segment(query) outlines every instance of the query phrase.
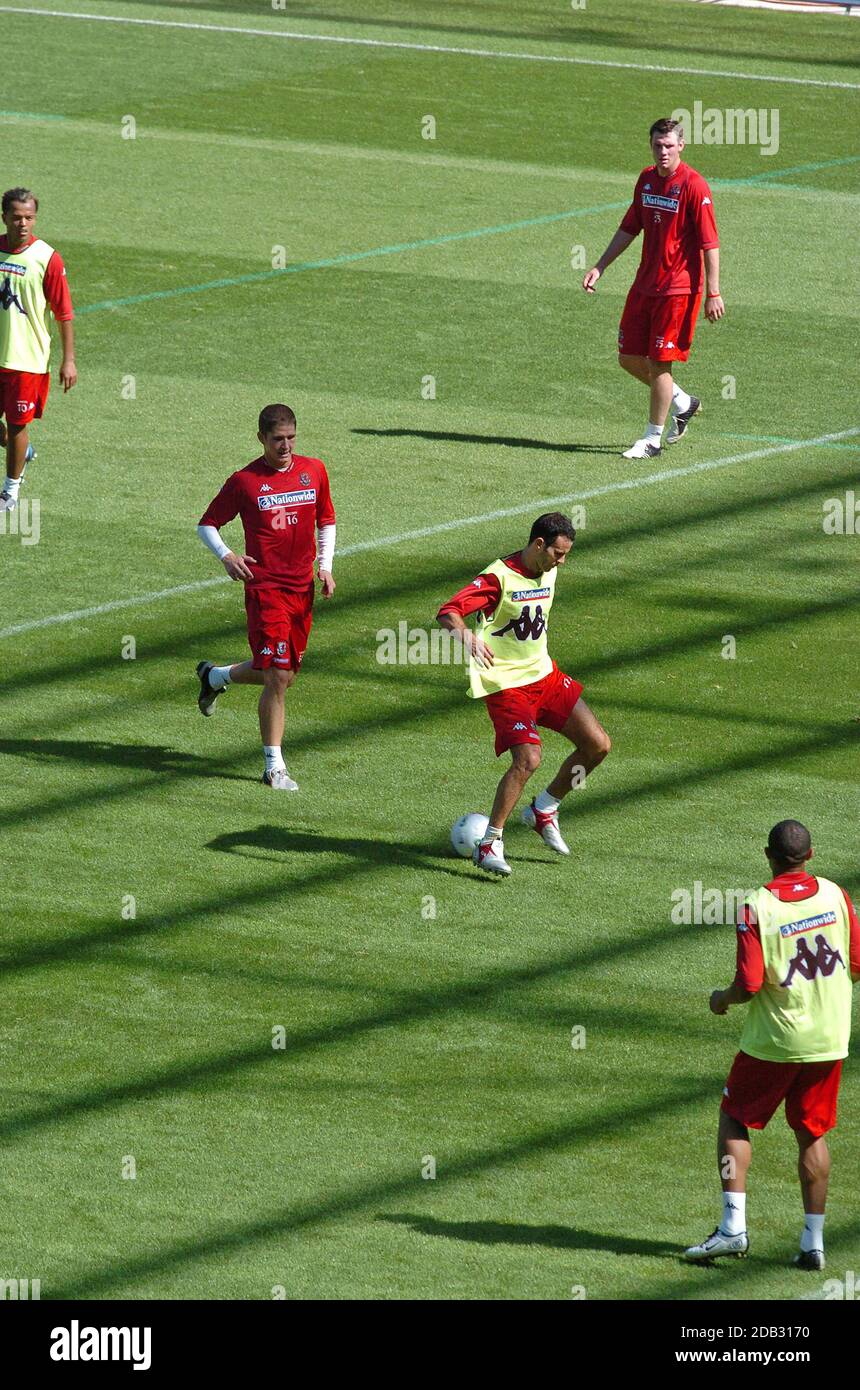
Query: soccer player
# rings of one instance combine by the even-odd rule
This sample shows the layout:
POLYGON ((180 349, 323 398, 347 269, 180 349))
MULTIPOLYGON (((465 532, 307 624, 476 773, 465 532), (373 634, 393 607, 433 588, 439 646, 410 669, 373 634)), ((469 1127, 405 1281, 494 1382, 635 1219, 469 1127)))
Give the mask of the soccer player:
POLYGON ((335 517, 325 465, 318 459, 295 455, 296 416, 288 406, 273 403, 260 411, 258 436, 264 454, 230 477, 200 519, 198 535, 221 561, 232 580, 243 580, 252 660, 220 666, 201 660, 196 669, 200 679, 199 708, 204 716, 212 715, 216 700, 230 684, 263 685, 259 701, 259 718, 265 761, 262 782, 276 790, 298 791, 286 768, 281 748, 285 721, 284 695, 298 673, 311 630, 314 593, 314 560, 325 600, 336 591, 332 568, 336 534, 335 517), (238 515, 243 522, 245 555, 234 554, 220 537, 219 529, 238 515))
POLYGON ((6 234, 0 238, 0 417, 6 415, 5 426, 0 418, 0 443, 6 451, 6 475, 0 495, 0 511, 12 511, 17 505, 21 481, 26 463, 36 456, 29 439, 29 422, 42 416, 50 387, 49 357, 51 344, 48 314, 49 308, 59 326, 63 353, 58 376, 65 394, 77 382, 72 321, 73 313, 64 264, 58 251, 34 234, 38 200, 29 189, 18 187, 3 192, 1 205, 6 234))
POLYGON ((805 1218, 795 1265, 811 1271, 825 1268, 823 1231, 830 1162, 825 1133, 834 1127, 842 1062, 849 1050, 853 981, 860 979, 860 923, 847 893, 835 883, 806 871, 813 852, 809 830, 797 820, 784 820, 772 828, 765 851, 771 869, 772 879, 749 898, 740 913, 737 931, 737 969, 733 984, 710 995, 711 1012, 723 1016, 731 1005, 750 1003, 737 1053, 724 1089, 718 1133, 718 1163, 723 1191, 723 1216, 718 1228, 701 1244, 685 1250, 687 1261, 706 1261, 722 1255, 743 1256, 750 1247, 746 1227, 746 1178, 751 1159, 750 1129, 763 1129, 784 1100, 787 1123, 795 1131, 799 1152, 798 1168, 805 1218))
POLYGON ((559 513, 548 513, 535 520, 525 548, 491 564, 440 609, 436 620, 459 638, 469 654, 470 692, 472 698, 483 698, 495 729, 496 757, 510 751, 511 765, 498 784, 486 832, 473 851, 473 863, 486 872, 505 876, 512 872, 504 857, 503 829, 525 786, 541 762, 542 748, 538 725, 558 731, 574 744, 574 750, 562 764, 554 780, 523 809, 522 817, 557 854, 570 853, 559 831, 558 811, 561 800, 610 752, 611 740, 581 696, 583 685, 561 671, 548 654, 547 625, 559 566, 564 565, 576 535, 570 519, 559 513), (467 628, 465 618, 477 614, 477 631, 467 628))
POLYGON ((635 187, 633 201, 603 255, 583 279, 583 288, 591 294, 605 269, 643 232, 642 258, 622 314, 618 335, 619 365, 650 389, 650 410, 646 433, 623 454, 626 459, 651 458, 661 454, 663 428, 671 406, 672 420, 665 443, 677 443, 700 408, 701 399, 684 391, 673 381, 672 362, 688 360, 701 301, 703 258, 707 289, 705 317, 713 323, 725 313, 719 287, 719 243, 710 188, 702 176, 680 160, 685 144, 680 122, 660 118, 649 129, 655 163, 641 171, 635 187))

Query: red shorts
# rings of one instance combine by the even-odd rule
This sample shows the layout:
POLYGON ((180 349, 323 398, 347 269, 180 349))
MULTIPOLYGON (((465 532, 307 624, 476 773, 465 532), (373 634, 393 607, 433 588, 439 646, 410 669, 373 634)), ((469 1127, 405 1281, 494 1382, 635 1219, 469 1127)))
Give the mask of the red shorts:
POLYGON ((306 648, 312 624, 314 588, 312 583, 306 590, 293 591, 274 586, 246 587, 245 601, 248 624, 248 639, 253 655, 253 668, 264 670, 272 666, 298 671, 306 648))
POLYGON ((11 424, 26 424, 35 418, 40 418, 43 414, 50 387, 50 373, 39 374, 0 368, 0 415, 5 415, 7 422, 11 424))
POLYGON ((526 685, 493 693, 485 697, 486 708, 495 728, 495 752, 497 757, 516 745, 529 744, 540 746, 541 742, 537 729, 538 724, 557 731, 562 729, 582 693, 583 687, 578 681, 562 672, 554 661, 552 672, 544 678, 526 685))
POLYGON ((631 288, 624 306, 619 329, 618 342, 619 350, 625 354, 643 356, 658 361, 687 361, 691 347, 702 296, 701 291, 695 295, 644 295, 631 288))
POLYGON ((764 1129, 784 1099, 787 1124, 793 1129, 804 1128, 817 1138, 836 1126, 837 1100, 843 1061, 803 1062, 777 1062, 757 1059, 740 1051, 735 1058, 724 1090, 721 1109, 748 1128, 764 1129))

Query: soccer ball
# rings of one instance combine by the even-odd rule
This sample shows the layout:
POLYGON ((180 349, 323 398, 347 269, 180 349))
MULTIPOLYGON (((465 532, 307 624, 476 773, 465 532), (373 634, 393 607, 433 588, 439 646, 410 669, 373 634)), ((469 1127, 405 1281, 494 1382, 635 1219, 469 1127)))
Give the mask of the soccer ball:
POLYGON ((479 813, 468 813, 459 819, 451 829, 451 842, 454 849, 459 856, 465 858, 471 858, 475 844, 482 838, 486 831, 489 821, 488 817, 479 813))

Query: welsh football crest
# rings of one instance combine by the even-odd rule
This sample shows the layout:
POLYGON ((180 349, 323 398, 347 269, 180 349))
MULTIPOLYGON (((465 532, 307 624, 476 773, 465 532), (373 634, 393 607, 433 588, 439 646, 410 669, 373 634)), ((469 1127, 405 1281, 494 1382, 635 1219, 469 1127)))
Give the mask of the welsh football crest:
POLYGON ((302 471, 299 476, 300 483, 305 486, 311 486, 311 477, 307 471, 302 471))

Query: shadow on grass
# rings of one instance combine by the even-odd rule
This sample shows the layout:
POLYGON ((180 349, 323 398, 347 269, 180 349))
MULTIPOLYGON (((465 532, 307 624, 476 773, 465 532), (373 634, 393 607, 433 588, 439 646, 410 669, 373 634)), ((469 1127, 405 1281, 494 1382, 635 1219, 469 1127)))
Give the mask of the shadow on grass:
MULTIPOLYGON (((246 1250, 262 1243, 278 1241, 357 1212, 369 1215, 382 1203, 415 1194, 417 1175, 412 1165, 407 1171, 357 1184, 315 1200, 297 1203, 255 1220, 230 1224, 224 1222, 204 1234, 176 1241, 153 1252, 123 1258, 113 1263, 68 1275, 64 1284, 53 1286, 43 1278, 42 1299, 56 1300, 90 1297, 174 1271, 194 1261, 246 1250)), ((610 1136, 627 1137, 639 1124, 652 1125, 656 1116, 674 1114, 712 1095, 712 1082, 680 1085, 676 1077, 676 1089, 666 1092, 660 1100, 637 1100, 596 1117, 586 1124, 575 1123, 545 1128, 538 1133, 470 1151, 445 1161, 446 1184, 475 1177, 538 1154, 552 1154, 585 1147, 594 1140, 610 1136)))
MULTIPOLYGON (((408 867, 451 875, 462 881, 466 877, 467 861, 460 861, 459 867, 452 863, 442 864, 438 862, 443 855, 450 860, 450 850, 445 842, 422 847, 376 839, 328 835, 317 831, 265 824, 252 830, 228 832, 207 843, 206 848, 224 853, 242 854, 248 849, 265 851, 265 856, 299 854, 318 856, 327 853, 359 860, 363 871, 377 867, 408 867)), ((472 881, 483 884, 489 881, 488 875, 469 874, 472 881)))
POLYGON ((411 1214, 379 1214, 377 1220, 407 1226, 416 1233, 491 1246, 506 1244, 575 1250, 595 1250, 615 1254, 665 1257, 678 1255, 678 1246, 670 1242, 609 1235, 558 1225, 536 1226, 498 1221, 464 1222, 443 1221, 411 1214))
POLYGON ((626 443, 613 444, 559 443, 525 437, 497 436, 460 432, 399 428, 366 428, 354 427, 352 433, 377 437, 405 437, 483 445, 493 445, 532 450, 542 450, 559 453, 580 454, 604 454, 619 457, 626 443))

